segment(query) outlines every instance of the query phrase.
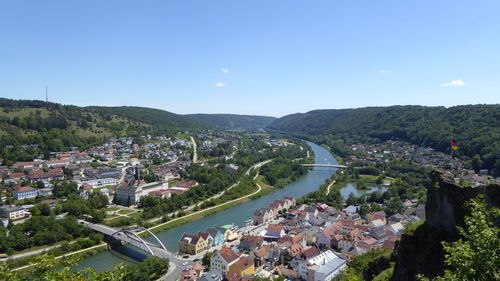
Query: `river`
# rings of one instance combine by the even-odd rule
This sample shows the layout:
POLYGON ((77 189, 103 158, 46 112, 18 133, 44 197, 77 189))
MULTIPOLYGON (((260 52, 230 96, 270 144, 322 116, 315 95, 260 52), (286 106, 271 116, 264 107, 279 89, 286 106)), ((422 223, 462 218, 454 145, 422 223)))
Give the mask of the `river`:
MULTIPOLYGON (((199 219, 194 221, 156 234, 166 247, 173 252, 177 252, 178 248, 178 240, 184 232, 195 233, 206 229, 213 226, 219 226, 227 224, 234 224, 239 226, 243 226, 245 221, 251 219, 254 210, 267 206, 274 201, 285 196, 291 196, 297 198, 314 191, 318 190, 319 186, 322 184, 335 173, 336 169, 321 167, 315 167, 307 173, 307 174, 283 188, 277 189, 257 199, 248 201, 242 204, 222 211, 213 215, 199 219)), ((91 267, 98 271, 112 270, 113 266, 119 263, 127 263, 131 260, 113 252, 107 251, 92 256, 83 260, 77 268, 82 268, 91 267)), ((324 148, 308 141, 307 143, 315 153, 315 163, 322 164, 337 164, 336 160, 330 152, 324 148)))

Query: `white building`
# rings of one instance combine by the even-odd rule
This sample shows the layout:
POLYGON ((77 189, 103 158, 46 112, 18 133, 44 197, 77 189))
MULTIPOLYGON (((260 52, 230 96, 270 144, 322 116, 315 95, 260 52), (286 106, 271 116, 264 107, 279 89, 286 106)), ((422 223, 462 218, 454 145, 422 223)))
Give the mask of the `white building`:
POLYGON ((231 248, 227 247, 222 247, 221 250, 215 252, 211 258, 211 265, 210 269, 215 270, 221 272, 225 277, 229 270, 230 266, 237 262, 239 258, 239 254, 233 251, 231 248))
POLYGON ((16 206, 11 205, 9 206, 4 206, 0 207, 0 217, 12 220, 15 220, 20 219, 25 217, 25 212, 24 208, 16 206))
POLYGON ((346 261, 338 256, 330 250, 329 250, 305 261, 301 261, 299 264, 299 273, 302 280, 313 281, 330 281, 347 267, 346 261))

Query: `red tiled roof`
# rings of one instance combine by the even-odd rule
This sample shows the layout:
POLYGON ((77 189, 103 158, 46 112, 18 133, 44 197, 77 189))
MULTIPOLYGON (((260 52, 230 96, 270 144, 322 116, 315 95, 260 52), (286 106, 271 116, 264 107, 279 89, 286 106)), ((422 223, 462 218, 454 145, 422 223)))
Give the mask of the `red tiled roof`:
POLYGON ((220 251, 219 250, 219 255, 227 262, 229 263, 237 259, 238 259, 239 255, 232 250, 231 248, 227 247, 222 247, 220 251))
POLYGON ((26 192, 30 191, 35 190, 35 189, 29 186, 18 186, 14 189, 18 192, 26 192))
POLYGON ((316 256, 320 254, 320 252, 317 247, 312 247, 308 249, 303 251, 302 253, 302 257, 306 258, 304 259, 309 259, 316 256))
POLYGON ((271 249, 272 248, 266 245, 264 246, 263 246, 259 249, 254 252, 254 255, 257 257, 261 257, 259 258, 267 256, 268 253, 271 249))
POLYGON ((279 224, 269 224, 267 230, 271 232, 281 232, 279 231, 283 230, 283 225, 279 224))
POLYGON ((253 266, 253 261, 248 257, 241 257, 237 262, 230 266, 229 272, 230 271, 231 272, 239 273, 238 274, 252 266, 253 266))
POLYGON ((24 173, 22 172, 14 172, 16 173, 12 173, 8 176, 11 178, 20 178, 24 176, 24 173))

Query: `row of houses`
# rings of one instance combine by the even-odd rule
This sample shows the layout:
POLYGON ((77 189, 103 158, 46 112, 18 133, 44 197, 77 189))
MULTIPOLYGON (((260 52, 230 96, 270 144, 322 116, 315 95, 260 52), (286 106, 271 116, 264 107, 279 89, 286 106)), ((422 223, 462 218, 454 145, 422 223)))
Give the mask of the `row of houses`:
POLYGON ((282 212, 289 209, 294 206, 295 206, 296 202, 294 198, 290 197, 286 197, 280 200, 277 200, 271 204, 267 207, 258 209, 254 211, 253 216, 253 224, 255 225, 266 224, 270 222, 273 218, 277 216, 282 212))
POLYGON ((236 228, 232 225, 224 225, 226 226, 208 228, 207 230, 203 231, 193 234, 188 233, 184 233, 181 237, 178 244, 179 246, 179 253, 184 254, 194 255, 198 255, 203 253, 214 248, 222 246, 224 242, 232 241, 238 238, 237 234, 235 232, 236 228))

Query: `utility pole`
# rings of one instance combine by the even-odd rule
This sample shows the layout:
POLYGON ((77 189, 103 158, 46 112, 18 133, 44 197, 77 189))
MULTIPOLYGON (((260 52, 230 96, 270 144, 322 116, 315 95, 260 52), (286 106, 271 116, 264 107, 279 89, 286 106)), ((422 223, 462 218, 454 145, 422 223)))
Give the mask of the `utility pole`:
POLYGON ((47 84, 45 88, 46 92, 45 90, 46 94, 46 103, 48 103, 48 95, 47 84))

